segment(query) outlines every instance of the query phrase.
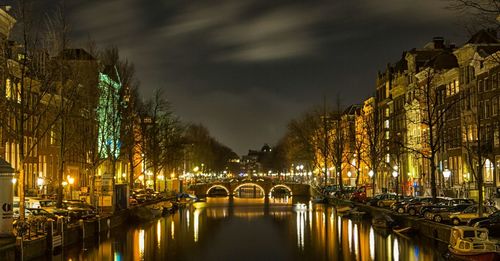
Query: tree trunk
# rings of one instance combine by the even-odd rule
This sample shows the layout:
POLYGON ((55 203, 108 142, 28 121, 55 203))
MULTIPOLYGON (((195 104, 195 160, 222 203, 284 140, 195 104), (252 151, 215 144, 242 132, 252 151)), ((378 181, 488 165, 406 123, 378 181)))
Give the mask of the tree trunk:
POLYGON ((95 200, 95 169, 96 168, 92 167, 91 174, 90 192, 89 194, 90 196, 91 205, 95 207, 97 206, 97 202, 95 200))
POLYGON ((377 176, 377 172, 374 170, 373 169, 372 185, 372 197, 376 196, 375 195, 376 186, 376 182, 375 181, 377 176))
POLYGON ((19 213, 19 217, 21 221, 24 221, 25 217, 25 210, 24 212, 25 206, 25 189, 24 160, 21 160, 20 163, 18 182, 19 203, 19 208, 20 212, 19 213))
POLYGON ((436 166, 434 162, 434 156, 431 156, 430 160, 431 164, 431 174, 430 172, 431 178, 431 194, 434 202, 436 201, 437 193, 436 175, 436 166))
POLYGON ((116 164, 116 160, 113 154, 112 159, 112 170, 111 177, 112 175, 111 181, 112 179, 112 213, 114 213, 116 208, 116 197, 115 182, 116 164))
POLYGON ((132 190, 133 190, 134 186, 134 169, 135 169, 133 157, 133 153, 129 153, 129 162, 130 166, 129 181, 129 189, 132 190))

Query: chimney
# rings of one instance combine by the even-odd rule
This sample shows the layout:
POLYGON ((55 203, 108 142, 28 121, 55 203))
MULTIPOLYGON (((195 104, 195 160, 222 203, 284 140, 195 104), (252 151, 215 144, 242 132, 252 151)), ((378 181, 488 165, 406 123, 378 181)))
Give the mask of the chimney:
POLYGON ((444 47, 444 38, 442 37, 433 37, 434 49, 444 49, 445 45, 444 47))

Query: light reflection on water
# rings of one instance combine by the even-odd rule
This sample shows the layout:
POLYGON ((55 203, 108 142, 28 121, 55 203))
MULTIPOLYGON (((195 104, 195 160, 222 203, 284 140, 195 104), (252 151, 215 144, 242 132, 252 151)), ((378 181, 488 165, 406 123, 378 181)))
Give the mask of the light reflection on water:
POLYGON ((174 214, 145 224, 132 225, 128 228, 122 228, 114 231, 109 239, 103 239, 99 242, 86 243, 87 252, 76 246, 67 250, 54 259, 75 260, 258 260, 424 260, 440 260, 435 246, 423 245, 424 240, 411 240, 374 229, 367 220, 360 222, 336 216, 333 208, 323 205, 317 205, 291 197, 287 199, 241 198, 231 199, 227 198, 207 198, 207 208, 185 208, 174 214), (304 209, 293 208, 298 202, 306 204, 304 209))

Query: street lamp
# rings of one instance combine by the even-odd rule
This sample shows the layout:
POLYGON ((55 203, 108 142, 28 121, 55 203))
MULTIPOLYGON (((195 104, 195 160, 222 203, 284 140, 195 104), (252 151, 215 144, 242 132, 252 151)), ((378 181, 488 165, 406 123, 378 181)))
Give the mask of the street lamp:
POLYGON ((470 190, 470 173, 465 173, 463 174, 464 182, 464 191, 465 189, 465 182, 467 182, 467 195, 464 195, 464 198, 467 198, 470 190))
POLYGON ((62 181, 61 185, 63 186, 63 190, 64 194, 66 194, 66 190, 65 189, 68 184, 68 182, 66 181, 62 181))
MULTIPOLYGON (((451 171, 449 169, 445 169, 443 172, 443 177, 445 178, 445 182, 447 182, 449 179, 451 175, 451 171)), ((446 186, 446 183, 445 184, 446 186)))
POLYGON ((70 176, 68 176, 68 182, 70 186, 69 185, 70 191, 70 199, 72 199, 72 186, 74 183, 74 178, 70 176))
POLYGON ((395 179, 395 190, 397 196, 398 193, 398 177, 399 173, 397 171, 397 166, 395 166, 395 170, 392 173, 392 175, 395 179))
POLYGON ((348 183, 349 186, 351 183, 351 178, 352 174, 351 171, 349 171, 347 173, 349 185, 348 183))
POLYGON ((38 177, 37 180, 37 184, 39 188, 39 193, 41 194, 42 189, 44 184, 44 179, 42 177, 38 177))
POLYGON ((375 187, 374 172, 373 170, 369 170, 368 175, 370 178, 371 180, 372 178, 372 197, 376 196, 375 195, 375 187))

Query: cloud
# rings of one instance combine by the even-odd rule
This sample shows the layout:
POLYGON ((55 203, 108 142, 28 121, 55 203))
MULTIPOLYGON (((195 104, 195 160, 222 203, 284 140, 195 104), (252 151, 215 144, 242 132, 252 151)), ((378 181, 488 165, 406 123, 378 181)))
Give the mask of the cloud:
POLYGON ((250 61, 248 62, 274 60, 278 59, 298 57, 313 53, 316 48, 316 40, 310 32, 310 27, 324 18, 316 12, 306 12, 297 6, 293 7, 279 8, 271 10, 256 17, 227 26, 213 32, 213 42, 224 48, 219 55, 219 60, 250 61))
POLYGON ((202 2, 197 4, 189 5, 180 11, 178 15, 172 19, 172 23, 167 25, 165 29, 166 36, 176 36, 186 34, 196 33, 229 23, 239 17, 246 9, 250 2, 243 0, 237 1, 223 1, 219 4, 215 4, 211 2, 202 2))
POLYGON ((287 121, 309 107, 322 101, 322 96, 341 92, 348 102, 357 102, 372 93, 377 69, 383 68, 385 63, 397 60, 403 50, 418 46, 436 35, 452 36, 454 12, 443 9, 443 1, 431 0, 358 0, 344 1, 242 0, 195 1, 175 0, 150 1, 138 0, 75 0, 76 4, 72 15, 74 28, 81 40, 86 40, 88 32, 102 48, 112 44, 118 46, 123 57, 135 63, 143 94, 147 97, 155 87, 164 88, 177 113, 186 121, 200 122, 208 126, 212 134, 240 153, 261 146, 263 142, 275 143, 283 133, 287 121))
POLYGON ((100 42, 107 45, 123 43, 134 39, 134 35, 137 35, 141 30, 143 26, 141 12, 135 6, 135 0, 108 0, 106 1, 93 1, 92 4, 80 4, 74 10, 71 16, 74 31, 78 33, 86 35, 88 34, 100 42))

